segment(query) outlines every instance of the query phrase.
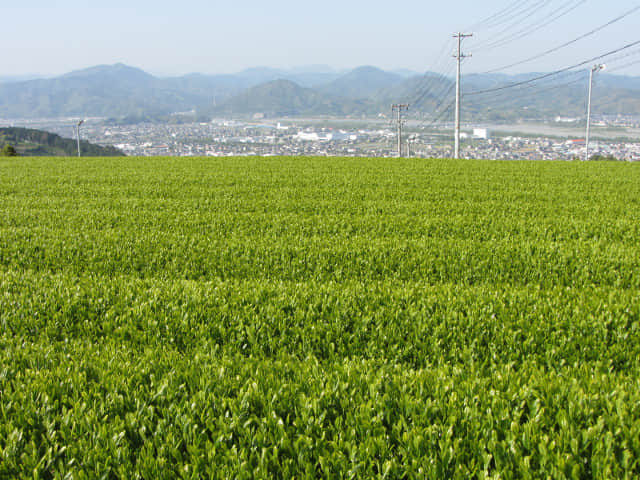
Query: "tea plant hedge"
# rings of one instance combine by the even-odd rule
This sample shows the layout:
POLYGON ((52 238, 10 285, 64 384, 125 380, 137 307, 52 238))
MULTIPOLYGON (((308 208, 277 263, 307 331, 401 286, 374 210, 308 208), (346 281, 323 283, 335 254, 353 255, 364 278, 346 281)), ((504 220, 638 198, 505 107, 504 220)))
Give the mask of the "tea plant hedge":
POLYGON ((506 162, 397 159, 307 158, 175 158, 45 159, 0 159, 0 478, 434 478, 636 478, 640 476, 640 173, 637 165, 607 162, 506 162))

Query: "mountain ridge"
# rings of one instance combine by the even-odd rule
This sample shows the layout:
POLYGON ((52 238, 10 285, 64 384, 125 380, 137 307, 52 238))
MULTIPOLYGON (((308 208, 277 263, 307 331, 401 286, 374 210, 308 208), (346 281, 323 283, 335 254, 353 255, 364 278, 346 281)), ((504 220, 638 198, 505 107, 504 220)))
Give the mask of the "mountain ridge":
MULTIPOLYGON (((287 70, 257 67, 234 74, 207 75, 195 73, 179 77, 157 77, 138 68, 119 63, 114 65, 99 65, 52 78, 0 83, 0 118, 51 118, 55 117, 158 118, 178 112, 197 112, 200 116, 214 114, 317 115, 375 115, 388 112, 391 103, 411 103, 411 113, 426 115, 447 108, 452 92, 453 80, 431 72, 420 75, 407 76, 370 66, 363 66, 344 72, 332 71, 323 66, 316 66, 307 71, 300 69, 287 70)), ((463 114, 491 120, 514 118, 524 113, 541 117, 583 114, 588 75, 573 71, 579 78, 570 85, 564 85, 559 81, 549 82, 550 88, 537 90, 524 86, 494 94, 474 95, 475 91, 499 88, 541 76, 535 73, 513 75, 501 74, 468 74, 463 77, 463 114)), ((597 77, 594 104, 595 111, 616 114, 640 115, 640 77, 601 74, 597 77)))

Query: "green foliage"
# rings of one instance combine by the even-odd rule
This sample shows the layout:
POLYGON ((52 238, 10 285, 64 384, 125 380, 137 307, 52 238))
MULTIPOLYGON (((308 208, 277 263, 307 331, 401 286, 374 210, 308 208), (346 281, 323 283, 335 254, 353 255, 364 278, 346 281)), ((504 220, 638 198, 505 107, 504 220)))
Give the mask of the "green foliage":
POLYGON ((640 331, 639 172, 633 164, 601 162, 488 162, 361 159, 139 159, 38 159, 19 165, 0 159, 0 365, 0 478, 637 478, 640 474, 640 331))
MULTIPOLYGON (((15 144, 22 155, 27 156, 72 156, 76 154, 77 150, 77 145, 76 140, 63 138, 56 134, 44 131, 38 130, 15 127, 8 127, 6 128, 0 128, 0 145, 4 143, 6 148, 7 141, 15 144)), ((98 156, 102 157, 113 156, 123 156, 122 152, 116 148, 111 146, 104 147, 92 144, 86 141, 81 141, 82 152, 83 156, 98 156)))
POLYGON ((8 157, 13 157, 18 156, 18 154, 15 148, 10 144, 5 144, 0 153, 1 156, 8 157))
POLYGON ((590 160, 595 161, 618 161, 618 159, 612 155, 602 155, 598 154, 590 157, 590 160))
POLYGON ((238 114, 251 114, 259 112, 272 117, 311 115, 331 115, 342 116, 355 114, 360 115, 366 112, 373 113, 379 111, 379 105, 367 99, 351 100, 329 94, 309 88, 304 88, 289 80, 275 80, 248 89, 231 98, 218 107, 212 109, 211 113, 230 112, 238 114))

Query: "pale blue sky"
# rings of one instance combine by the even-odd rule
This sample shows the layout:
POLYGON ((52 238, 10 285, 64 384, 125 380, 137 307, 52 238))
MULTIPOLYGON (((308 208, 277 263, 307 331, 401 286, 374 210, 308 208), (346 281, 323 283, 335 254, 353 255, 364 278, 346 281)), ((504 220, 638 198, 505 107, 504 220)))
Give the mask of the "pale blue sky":
MULTIPOLYGON (((386 69, 438 70, 447 72, 453 66, 451 33, 473 26, 474 38, 465 42, 465 51, 474 55, 464 66, 467 71, 483 71, 509 64, 554 47, 601 25, 640 4, 638 0, 540 0, 430 1, 326 0, 322 2, 236 0, 225 2, 198 0, 167 1, 163 0, 112 0, 99 7, 85 0, 25 0, 20 5, 2 6, 3 40, 0 44, 0 77, 30 73, 58 74, 99 64, 125 63, 157 74, 176 75, 192 72, 227 73, 254 66, 286 68, 314 64, 326 64, 337 69, 347 69, 362 65, 373 65, 386 69), (533 34, 511 42, 509 37, 541 24, 551 15, 574 3, 579 7, 533 34), (511 14, 501 17, 496 27, 474 24, 512 5, 511 14), (506 44, 489 48, 487 43, 505 38, 506 44)), ((509 72, 548 71, 570 65, 640 39, 640 15, 640 10, 624 20, 558 53, 513 68, 509 72)), ((640 46, 626 52, 639 54, 612 61, 619 66, 640 59, 640 46)), ((625 68, 621 73, 640 75, 640 64, 625 68)))

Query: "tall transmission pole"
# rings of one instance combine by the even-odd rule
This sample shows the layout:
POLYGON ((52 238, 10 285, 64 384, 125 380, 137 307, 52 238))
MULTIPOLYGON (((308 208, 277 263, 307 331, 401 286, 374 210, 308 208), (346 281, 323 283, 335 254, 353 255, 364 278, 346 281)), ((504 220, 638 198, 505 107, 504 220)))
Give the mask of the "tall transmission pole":
POLYGON ((81 156, 80 141, 80 127, 84 122, 84 120, 80 120, 76 125, 77 148, 78 156, 79 157, 81 156))
POLYGON ((605 69, 607 67, 603 64, 599 64, 593 66, 590 70, 589 84, 588 97, 587 120, 586 132, 585 145, 585 160, 589 161, 589 151, 590 133, 591 111, 591 104, 593 84, 593 75, 597 72, 605 69))
POLYGON ((464 55, 461 50, 462 46, 462 40, 473 36, 473 34, 469 34, 457 33, 452 36, 458 40, 457 54, 453 57, 457 59, 456 89, 456 99, 455 122, 454 158, 459 159, 460 135, 460 122, 461 100, 461 63, 464 58, 470 57, 470 55, 464 55))
POLYGON ((404 122, 402 115, 403 110, 408 112, 409 104, 392 104, 392 114, 397 111, 397 118, 396 116, 397 126, 397 152, 398 158, 402 158, 402 126, 404 122))

